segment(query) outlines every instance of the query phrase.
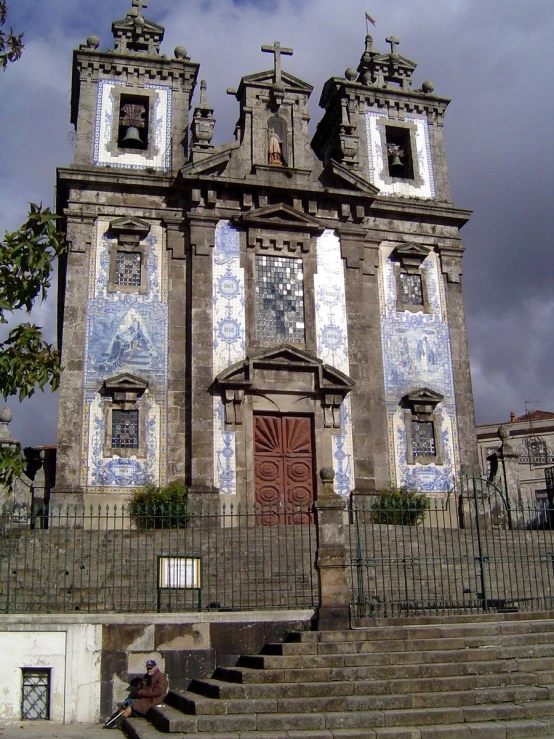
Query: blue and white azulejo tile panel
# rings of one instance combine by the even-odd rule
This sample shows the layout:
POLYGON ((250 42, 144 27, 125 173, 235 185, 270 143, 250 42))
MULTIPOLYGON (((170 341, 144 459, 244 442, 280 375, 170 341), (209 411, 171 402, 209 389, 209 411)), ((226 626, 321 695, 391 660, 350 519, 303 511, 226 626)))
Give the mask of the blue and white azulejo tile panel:
POLYGON ((109 489, 140 486, 150 483, 158 485, 165 483, 165 467, 162 463, 161 440, 166 420, 168 311, 167 298, 167 264, 160 224, 153 224, 145 242, 148 246, 146 264, 148 290, 146 294, 135 293, 107 292, 112 241, 108 237, 109 219, 98 219, 96 237, 91 252, 86 318, 84 377, 84 402, 86 407, 84 437, 89 440, 83 447, 83 474, 81 478, 89 487, 109 489), (140 410, 145 416, 141 429, 145 436, 146 458, 103 457, 106 437, 104 401, 99 392, 104 380, 122 373, 129 373, 149 382, 140 410))
MULTIPOLYGON (((349 376, 348 334, 346 308, 344 268, 339 237, 331 230, 326 230, 317 240, 317 273, 314 277, 317 347, 318 358, 349 376)), ((346 397, 341 409, 341 433, 333 436, 333 454, 335 477, 335 492, 342 495, 349 494, 354 486, 352 422, 350 398, 346 397)))
POLYGON ((412 184, 408 181, 387 182, 382 176, 384 172, 388 172, 388 165, 385 170, 385 158, 388 154, 383 151, 383 142, 379 124, 394 123, 388 117, 378 112, 366 111, 366 130, 368 145, 368 150, 370 181, 380 189, 381 194, 431 199, 435 197, 435 186, 431 154, 428 125, 428 120, 412 116, 405 116, 403 120, 413 123, 415 127, 416 158, 421 184, 412 184))
MULTIPOLYGON (((212 292, 213 314, 213 360, 214 376, 245 357, 246 345, 245 288, 244 270, 240 265, 240 232, 227 221, 217 223, 213 253, 213 281, 212 292)), ((223 494, 236 494, 236 473, 235 432, 225 430, 223 404, 221 398, 214 396, 214 484, 223 494)))
POLYGON ((109 80, 98 80, 97 104, 93 145, 93 164, 98 165, 108 165, 131 169, 143 169, 147 167, 158 170, 169 171, 171 163, 171 129, 172 95, 171 87, 167 85, 155 84, 145 84, 144 88, 152 89, 156 91, 154 106, 154 120, 150 122, 150 135, 154 137, 155 153, 150 156, 139 150, 135 152, 123 151, 119 154, 115 153, 112 140, 114 128, 114 118, 119 116, 119 111, 115 109, 115 100, 113 92, 117 85, 125 87, 125 82, 109 80))
POLYGON ((393 264, 389 257, 395 245, 383 244, 380 251, 380 269, 381 331, 383 351, 384 375, 389 434, 389 454, 391 477, 399 486, 406 485, 424 492, 446 492, 452 487, 459 465, 459 457, 450 337, 438 255, 432 251, 421 266, 426 272, 427 291, 431 309, 430 313, 397 310, 397 286, 393 264), (444 395, 444 401, 439 404, 435 419, 441 443, 443 464, 407 465, 407 436, 404 413, 399 404, 403 396, 422 387, 427 387, 444 395))

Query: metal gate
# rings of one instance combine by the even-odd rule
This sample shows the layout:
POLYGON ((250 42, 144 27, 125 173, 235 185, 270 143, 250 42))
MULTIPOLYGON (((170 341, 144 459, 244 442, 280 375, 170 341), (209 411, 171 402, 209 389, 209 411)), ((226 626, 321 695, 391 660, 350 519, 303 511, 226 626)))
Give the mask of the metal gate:
POLYGON ((391 509, 384 509, 378 497, 364 503, 357 501, 352 505, 350 533, 350 566, 353 614, 359 618, 421 615, 545 610, 554 607, 554 558, 553 511, 542 506, 528 507, 511 504, 502 490, 483 479, 463 478, 445 500, 432 499, 422 521, 416 523, 418 517, 407 507, 391 516, 391 509))

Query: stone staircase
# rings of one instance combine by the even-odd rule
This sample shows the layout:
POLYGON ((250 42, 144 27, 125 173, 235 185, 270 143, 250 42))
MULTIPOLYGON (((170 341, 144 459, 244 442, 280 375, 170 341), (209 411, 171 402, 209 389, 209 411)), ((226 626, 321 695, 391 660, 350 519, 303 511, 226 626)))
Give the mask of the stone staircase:
POLYGON ((187 739, 347 739, 497 739, 554 736, 554 619, 519 615, 512 617, 453 617, 447 620, 425 619, 425 623, 405 620, 392 623, 379 620, 374 627, 340 632, 294 632, 281 644, 267 644, 259 655, 241 656, 236 666, 218 668, 211 679, 194 679, 186 691, 170 691, 165 704, 150 711, 149 720, 129 719, 123 729, 130 739, 159 739, 160 732, 184 734, 187 739))

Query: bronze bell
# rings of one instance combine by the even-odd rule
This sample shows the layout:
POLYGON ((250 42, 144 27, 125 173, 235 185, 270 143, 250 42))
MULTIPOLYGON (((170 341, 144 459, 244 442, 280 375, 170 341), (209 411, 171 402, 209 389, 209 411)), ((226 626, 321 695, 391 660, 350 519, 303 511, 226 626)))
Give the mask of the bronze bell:
POLYGON ((126 131, 124 138, 120 141, 120 146, 128 148, 144 148, 143 140, 141 140, 139 132, 137 128, 133 126, 129 126, 126 131))
POLYGON ((392 160, 390 164, 390 168, 391 170, 400 168, 402 169, 403 168, 403 164, 398 154, 395 154, 392 159, 392 160))

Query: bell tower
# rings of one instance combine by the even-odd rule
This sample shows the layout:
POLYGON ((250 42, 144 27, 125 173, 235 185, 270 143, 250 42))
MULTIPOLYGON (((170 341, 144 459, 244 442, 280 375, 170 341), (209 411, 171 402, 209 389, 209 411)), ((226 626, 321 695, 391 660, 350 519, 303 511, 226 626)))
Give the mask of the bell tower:
MULTIPOLYGON (((76 503, 100 501, 103 496, 149 483, 158 485, 183 475, 176 453, 166 465, 168 415, 184 374, 177 377, 168 348, 168 337, 180 322, 172 316, 183 312, 178 296, 169 295, 169 284, 184 283, 184 240, 181 232, 182 212, 172 189, 175 177, 188 158, 189 111, 199 65, 191 61, 186 49, 179 45, 170 59, 160 52, 165 28, 144 17, 145 0, 132 0, 127 16, 112 23, 113 47, 102 52, 99 38, 92 36, 73 53, 71 120, 75 127, 75 157, 72 166, 57 170, 57 212, 63 215, 69 250, 60 266, 58 336, 64 370, 60 390, 57 479, 53 502, 76 503)), ((177 433, 174 444, 183 444, 177 433)))

